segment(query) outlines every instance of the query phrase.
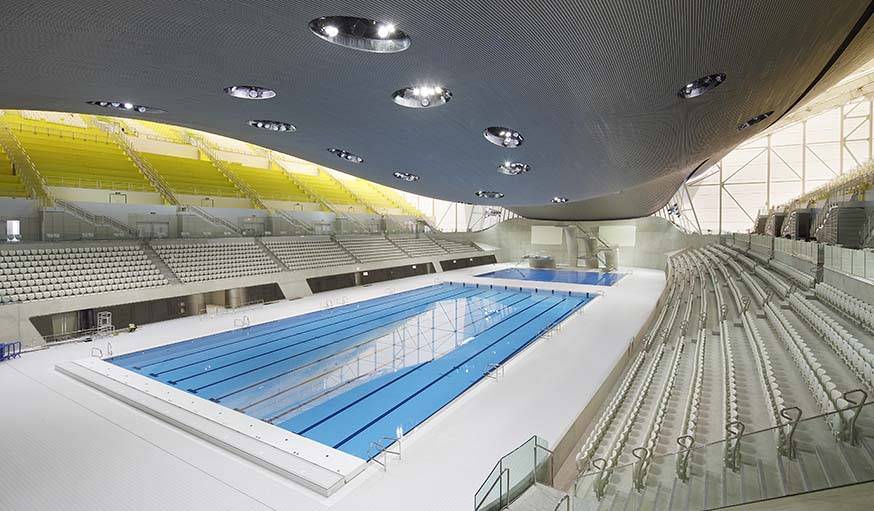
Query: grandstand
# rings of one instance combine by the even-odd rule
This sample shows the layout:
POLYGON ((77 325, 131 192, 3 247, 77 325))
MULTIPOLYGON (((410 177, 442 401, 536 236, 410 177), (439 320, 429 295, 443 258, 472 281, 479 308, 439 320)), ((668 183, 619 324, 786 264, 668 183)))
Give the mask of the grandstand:
POLYGON ((223 0, 188 2, 56 2, 35 6, 13 0, 0 5, 5 42, 0 58, 0 324, 0 510, 81 510, 510 511, 650 511, 870 509, 874 488, 874 20, 874 3, 865 0, 769 2, 513 2, 496 9, 464 0, 447 9, 417 1, 326 7, 318 3, 223 0))

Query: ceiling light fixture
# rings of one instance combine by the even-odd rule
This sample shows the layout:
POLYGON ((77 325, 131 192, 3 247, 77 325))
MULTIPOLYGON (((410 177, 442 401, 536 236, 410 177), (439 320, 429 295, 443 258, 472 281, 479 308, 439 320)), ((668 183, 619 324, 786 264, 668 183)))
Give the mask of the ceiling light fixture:
POLYGON ((480 198, 499 199, 503 198, 504 194, 500 192, 492 191, 480 190, 475 192, 475 195, 480 198))
POLYGON ((529 172, 531 168, 529 164, 518 162, 505 161, 497 167, 499 173, 514 176, 522 174, 529 172))
POLYGON ((421 86, 419 87, 406 87, 395 91, 392 95, 392 100, 398 105, 410 108, 427 108, 439 106, 446 104, 452 97, 451 91, 441 86, 421 86))
POLYGON ((271 131, 282 132, 292 132, 296 131, 296 127, 289 123, 280 121, 266 120, 251 120, 246 123, 252 127, 271 131))
POLYGON ((363 163, 364 159, 361 157, 350 152, 341 149, 335 148, 328 148, 327 150, 338 157, 347 161, 358 164, 363 163))
POLYGON ((274 90, 262 87, 250 85, 239 85, 224 88, 224 92, 229 95, 237 98, 253 100, 268 99, 275 97, 276 93, 274 90))
POLYGON ((96 100, 94 101, 87 101, 87 103, 98 107, 114 109, 124 111, 142 113, 149 113, 156 114, 165 113, 165 110, 160 109, 143 105, 139 105, 129 102, 110 101, 100 100, 96 100))
POLYGON ((405 50, 410 46, 411 40, 405 33, 390 23, 380 22, 364 18, 341 16, 329 16, 317 18, 309 22, 309 28, 315 35, 328 42, 356 50, 380 53, 392 53, 405 50))
POLYGON ((737 127, 737 131, 741 131, 759 123, 763 121, 769 117, 775 112, 770 111, 758 115, 746 121, 737 127))
POLYGON ((414 182, 420 180, 419 176, 411 173, 405 172, 393 172, 393 176, 398 179, 409 182, 414 182))
POLYGON ((514 148, 519 146, 524 142, 524 137, 517 131, 509 128, 501 127, 488 127, 483 132, 483 136, 491 143, 507 148, 514 148))
POLYGON ((723 73, 718 73, 701 77, 683 86, 678 92, 678 96, 685 99, 689 99, 697 97, 715 88, 724 82, 726 75, 723 73))
POLYGON ((558 196, 552 198, 552 203, 556 203, 556 204, 569 202, 568 201, 568 199, 564 197, 558 196))

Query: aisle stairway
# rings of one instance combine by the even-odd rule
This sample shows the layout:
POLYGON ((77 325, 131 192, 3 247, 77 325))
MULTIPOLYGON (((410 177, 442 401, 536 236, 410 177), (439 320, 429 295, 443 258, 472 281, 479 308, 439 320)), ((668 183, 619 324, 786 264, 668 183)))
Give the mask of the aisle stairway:
POLYGON ((758 254, 721 246, 711 246, 670 257, 666 290, 652 325, 643 337, 641 350, 634 355, 581 441, 577 455, 558 471, 567 475, 555 480, 571 498, 571 509, 704 510, 874 480, 874 405, 866 397, 874 393, 874 324, 868 319, 874 307, 822 283, 815 288, 809 274, 758 254))
POLYGON ((9 197, 22 198, 28 195, 26 189, 18 176, 14 170, 12 163, 10 159, 3 150, 2 146, 0 146, 0 197, 9 197))

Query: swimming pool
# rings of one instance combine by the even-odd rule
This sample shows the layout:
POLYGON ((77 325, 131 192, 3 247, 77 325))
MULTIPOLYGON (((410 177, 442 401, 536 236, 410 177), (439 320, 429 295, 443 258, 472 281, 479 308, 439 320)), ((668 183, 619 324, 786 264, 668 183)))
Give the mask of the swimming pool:
POLYGON ((394 435, 398 427, 407 433, 486 375, 495 364, 502 364, 590 300, 589 294, 511 289, 501 286, 445 283, 110 358, 111 363, 367 460, 376 455, 373 443, 394 435))
POLYGON ((620 273, 607 273, 596 271, 561 270, 551 269, 512 268, 508 268, 476 276, 485 277, 532 281, 553 282, 607 286, 612 286, 621 279, 624 275, 620 273))

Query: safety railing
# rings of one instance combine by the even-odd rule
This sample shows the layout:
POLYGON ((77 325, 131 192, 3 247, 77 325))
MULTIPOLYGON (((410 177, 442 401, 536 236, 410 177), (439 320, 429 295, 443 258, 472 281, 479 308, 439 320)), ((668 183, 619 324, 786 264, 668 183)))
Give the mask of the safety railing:
POLYGON ((577 480, 573 490, 574 509, 686 509, 691 511, 711 509, 782 497, 865 482, 874 481, 874 431, 865 430, 858 420, 863 414, 869 419, 874 402, 862 402, 866 397, 859 392, 858 399, 847 399, 849 404, 843 409, 802 419, 799 408, 785 408, 780 415, 782 422, 772 427, 747 433, 739 422, 730 424, 728 438, 711 443, 694 445, 687 437, 678 441, 680 449, 674 452, 649 457, 646 463, 667 469, 649 471, 643 480, 638 479, 640 461, 613 467, 595 466, 596 470, 584 473, 577 480), (829 426, 837 421, 847 424, 847 434, 836 438, 829 426), (684 469, 679 472, 667 468, 677 464, 679 458, 684 469), (777 428, 786 431, 786 435, 775 435, 777 428))
POLYGON ((552 485, 553 478, 552 453, 547 447, 546 441, 534 435, 527 441, 499 460, 474 495, 474 511, 497 511, 505 508, 534 484, 552 485))
POLYGON ((19 358, 21 356, 22 346, 20 341, 15 341, 8 343, 0 343, 0 362, 11 359, 15 358, 19 358))

